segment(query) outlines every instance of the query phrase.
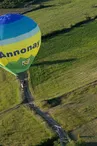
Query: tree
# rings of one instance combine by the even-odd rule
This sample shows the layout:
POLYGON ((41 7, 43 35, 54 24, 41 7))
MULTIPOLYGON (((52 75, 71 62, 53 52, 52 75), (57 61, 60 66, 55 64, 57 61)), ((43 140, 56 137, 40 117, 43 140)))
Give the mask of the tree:
POLYGON ((0 8, 17 8, 23 6, 27 0, 3 0, 0 5, 0 8))

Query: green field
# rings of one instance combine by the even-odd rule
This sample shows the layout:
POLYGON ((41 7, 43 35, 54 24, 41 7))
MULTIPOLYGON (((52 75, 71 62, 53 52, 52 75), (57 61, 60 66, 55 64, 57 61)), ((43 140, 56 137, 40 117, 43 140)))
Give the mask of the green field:
POLYGON ((27 146, 29 145, 34 146, 39 144, 44 141, 45 141, 52 136, 54 136, 50 130, 48 129, 47 128, 43 120, 42 120, 38 117, 33 114, 35 113, 31 113, 30 110, 29 110, 23 106, 21 106, 21 107, 10 113, 6 114, 2 117, 0 117, 0 145, 5 146, 9 146, 7 145, 14 146, 12 145, 17 146, 23 145, 21 146, 27 146))
POLYGON ((43 43, 40 51, 35 61, 34 65, 30 69, 32 85, 36 99, 36 103, 41 107, 45 109, 50 111, 51 115, 68 131, 74 131, 73 134, 77 136, 79 133, 83 137, 83 135, 90 138, 83 138, 86 142, 97 142, 97 135, 96 131, 97 131, 96 125, 97 119, 96 120, 97 114, 97 104, 96 100, 97 94, 97 82, 94 84, 86 85, 97 80, 97 43, 96 33, 95 29, 97 28, 97 20, 94 21, 86 25, 82 25, 82 26, 71 31, 69 33, 63 34, 48 40, 43 43), (76 89, 77 90, 71 93, 72 94, 67 94, 67 93, 76 89), (58 107, 55 105, 59 103, 58 107), (77 88, 83 87, 80 89, 77 88), (43 100, 47 100, 46 102, 43 100), (46 47, 46 52, 45 50, 46 47))
POLYGON ((30 69, 31 75, 32 87, 36 96, 36 100, 42 100, 56 97, 60 96, 65 93, 73 90, 86 84, 96 80, 97 78, 97 66, 96 68, 97 62, 97 36, 96 38, 97 33, 95 30, 97 27, 97 20, 94 20, 96 21, 90 23, 87 25, 83 25, 79 28, 75 28, 71 31, 67 33, 57 36, 42 43, 42 45, 39 53, 33 65, 30 69))
POLYGON ((0 111, 4 110, 16 105, 16 104, 20 103, 21 100, 20 95, 19 89, 19 85, 18 81, 14 78, 14 76, 9 73, 8 73, 2 69, 0 69, 0 111), (15 83, 15 87, 14 85, 15 83))
MULTIPOLYGON (((49 112, 62 126, 65 130, 70 131, 74 137, 80 136, 80 137, 87 142, 97 142, 97 130, 96 126, 97 120, 97 107, 96 101, 97 93, 97 82, 93 82, 97 79, 97 32, 97 20, 89 23, 73 29, 70 32, 58 35, 54 37, 47 39, 42 42, 41 48, 32 66, 29 71, 31 79, 30 82, 31 82, 30 87, 33 94, 35 98, 35 102, 43 109, 49 112), (92 82, 95 83, 88 84, 92 82), (84 136, 88 138, 82 137, 84 136)), ((42 143, 47 141, 50 137, 52 139, 54 135, 47 125, 43 122, 41 118, 30 112, 25 106, 21 106, 21 107, 11 112, 0 117, 0 144, 4 146, 12 145, 17 146, 26 146, 30 145, 37 146, 42 146, 42 143)), ((49 0, 51 1, 43 2, 44 6, 49 6, 49 7, 25 14, 35 19, 38 23, 41 29, 43 35, 59 30, 70 27, 80 21, 85 20, 88 16, 93 17, 97 15, 97 4, 96 0, 85 0, 87 1, 79 0, 72 0, 70 1, 64 0, 64 2, 61 0, 49 0)), ((0 70, 0 111, 8 109, 20 103, 21 102, 19 84, 15 77, 9 73, 1 69, 0 70)), ((2 13, 14 10, 2 10, 1 13, 2 13)), ((21 9, 18 10, 21 11, 21 9)))
POLYGON ((96 15, 97 15, 97 7, 94 6, 97 6, 97 1, 95 0, 49 0, 51 1, 46 1, 43 3, 46 7, 47 5, 50 7, 42 9, 26 14, 28 16, 34 19, 39 25, 41 29, 43 35, 50 33, 53 31, 60 30, 63 28, 72 27, 70 26, 76 24, 76 23, 86 19, 88 16, 93 17, 96 15))

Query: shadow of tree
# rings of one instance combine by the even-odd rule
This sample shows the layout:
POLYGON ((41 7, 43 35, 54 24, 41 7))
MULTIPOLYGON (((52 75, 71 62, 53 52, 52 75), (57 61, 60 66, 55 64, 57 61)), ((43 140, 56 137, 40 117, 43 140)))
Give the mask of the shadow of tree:
POLYGON ((50 0, 33 0, 33 4, 42 4, 43 2, 52 1, 50 0))
POLYGON ((79 136, 82 138, 93 138, 95 136, 79 136))
POLYGON ((49 61, 45 61, 33 64, 30 66, 37 66, 44 65, 48 65, 59 64, 63 63, 72 62, 78 60, 75 58, 71 58, 69 59, 57 60, 49 61))
POLYGON ((97 20, 97 16, 96 16, 92 18, 91 17, 86 15, 86 19, 77 23, 73 25, 71 24, 72 25, 68 28, 64 28, 60 30, 56 30, 52 32, 42 36, 42 40, 46 40, 54 37, 60 34, 68 33, 69 32, 75 28, 80 27, 85 24, 87 24, 94 21, 96 18, 97 20))
POLYGON ((21 14, 25 14, 30 12, 35 11, 42 9, 45 9, 50 7, 54 7, 54 5, 46 5, 40 4, 38 7, 34 8, 32 8, 21 13, 21 14))
POLYGON ((85 146, 97 146, 97 142, 89 142, 85 144, 87 145, 85 146))
POLYGON ((58 98, 54 98, 46 100, 43 101, 44 106, 50 106, 51 108, 56 106, 60 105, 62 101, 60 97, 58 98))
POLYGON ((58 138, 57 136, 55 137, 54 137, 50 139, 50 138, 43 142, 40 142, 42 143, 36 146, 54 146, 54 142, 59 139, 58 138))
MULTIPOLYGON (((97 142, 86 142, 86 146, 97 146, 97 142)), ((96 136, 91 136, 93 135, 89 136, 79 136, 82 138, 94 138, 96 136)))

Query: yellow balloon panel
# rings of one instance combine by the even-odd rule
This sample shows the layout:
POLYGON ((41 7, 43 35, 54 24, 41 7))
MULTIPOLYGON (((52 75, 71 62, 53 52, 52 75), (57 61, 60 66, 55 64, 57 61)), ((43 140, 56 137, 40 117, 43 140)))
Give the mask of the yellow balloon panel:
POLYGON ((0 64, 4 66, 5 66, 10 62, 18 61, 20 58, 29 58, 31 55, 35 57, 37 54, 39 50, 41 42, 40 37, 41 39, 41 34, 39 31, 38 33, 31 37, 21 41, 15 43, 2 46, 0 46, 0 64))

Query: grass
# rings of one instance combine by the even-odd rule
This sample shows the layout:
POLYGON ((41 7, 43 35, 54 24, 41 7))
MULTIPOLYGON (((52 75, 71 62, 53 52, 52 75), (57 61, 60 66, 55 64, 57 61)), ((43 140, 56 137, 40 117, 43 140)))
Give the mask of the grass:
POLYGON ((16 105, 16 104, 20 103, 21 99, 20 99, 19 84, 17 80, 16 80, 14 76, 9 73, 8 73, 2 69, 0 69, 0 111, 5 110, 11 107, 16 105))
POLYGON ((77 137, 74 139, 76 139, 79 137, 83 139, 84 141, 89 142, 97 142, 97 101, 97 82, 94 82, 94 83, 87 85, 72 92, 67 94, 64 94, 61 98, 61 104, 60 104, 57 106, 52 108, 48 108, 48 109, 50 113, 57 121, 59 123, 63 126, 63 128, 70 132, 73 137, 77 137))
POLYGON ((32 87, 37 101, 40 101, 60 96, 65 93, 73 90, 84 85, 96 80, 97 78, 97 67, 96 69, 97 61, 97 37, 96 39, 97 32, 95 31, 97 27, 97 19, 93 22, 88 24, 89 25, 84 25, 78 28, 76 28, 69 32, 70 33, 63 34, 43 42, 40 50, 38 56, 37 56, 33 66, 30 68, 31 78, 32 87))
POLYGON ((97 101, 96 103, 97 97, 97 83, 89 84, 91 82, 97 80, 97 40, 96 36, 97 20, 88 24, 74 29, 68 33, 60 35, 45 41, 43 43, 39 53, 33 65, 30 69, 31 77, 32 87, 34 91, 36 103, 43 108, 49 111, 53 117, 62 127, 68 131, 73 131, 73 136, 77 137, 79 135, 87 142, 97 142, 97 124, 96 126, 97 120, 97 101), (61 101, 58 106, 52 108, 46 104, 46 108, 43 101, 48 100, 54 99, 62 97, 61 101), (73 91, 75 92, 70 92, 73 91))
POLYGON ((39 25, 41 29, 42 33, 42 35, 45 35, 49 33, 52 33, 52 31, 61 30, 63 28, 71 27, 71 25, 74 25, 76 23, 86 19, 88 16, 93 17, 96 15, 97 15, 97 7, 94 7, 97 5, 97 1, 95 0, 88 0, 88 4, 87 1, 82 0, 78 1, 80 0, 50 0, 51 1, 46 1, 42 4, 44 4, 44 6, 50 6, 47 8, 41 9, 27 14, 27 16, 28 16, 34 19, 39 25))
POLYGON ((21 146, 19 145, 26 146, 30 145, 33 146, 38 145, 40 143, 45 141, 55 135, 50 131, 50 130, 46 128, 46 126, 43 120, 42 120, 38 117, 30 112, 31 111, 23 106, 21 106, 21 107, 14 111, 6 115, 5 115, 1 118, 0 119, 0 144, 4 146, 12 145, 17 146, 21 146))
POLYGON ((16 9, 0 9, 0 15, 3 15, 9 13, 20 13, 25 11, 27 9, 21 8, 22 9, 18 8, 14 8, 16 9))
MULTIPOLYGON (((91 120, 95 119, 97 115, 95 114, 97 113, 96 104, 93 103, 96 101, 95 98, 96 97, 90 96, 95 100, 93 101, 92 102, 93 105, 90 105, 91 99, 87 99, 89 100, 89 103, 85 102, 84 99, 81 102, 79 101, 79 104, 76 100, 76 102, 72 102, 75 100, 71 100, 71 102, 70 103, 66 103, 59 106, 55 108, 51 112, 57 120, 57 121, 63 125, 65 129, 69 130, 73 130, 74 129, 78 126, 80 126, 84 124, 85 124, 91 120), (84 105, 83 103, 84 100, 84 105), (94 105, 94 107, 92 106, 94 105), (61 106, 63 107, 60 107, 61 106)), ((84 95, 83 98, 85 98, 86 99, 84 95)), ((78 100, 80 100, 80 98, 79 96, 79 99, 78 100)))

